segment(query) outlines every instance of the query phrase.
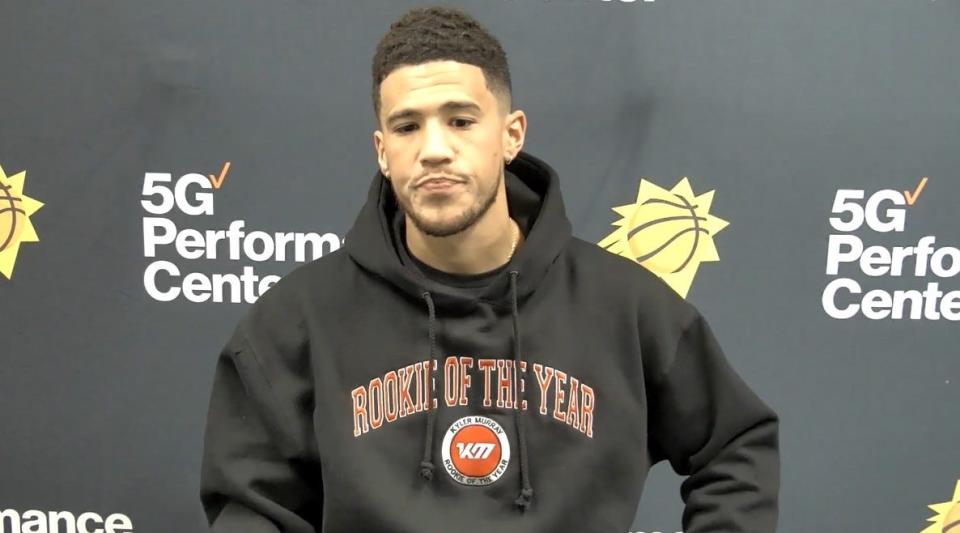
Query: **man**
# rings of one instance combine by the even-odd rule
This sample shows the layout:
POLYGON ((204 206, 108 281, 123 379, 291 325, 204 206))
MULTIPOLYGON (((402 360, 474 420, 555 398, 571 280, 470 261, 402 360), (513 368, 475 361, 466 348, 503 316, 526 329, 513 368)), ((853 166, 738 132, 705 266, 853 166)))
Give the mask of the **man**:
POLYGON ((629 260, 571 236, 556 173, 544 162, 522 151, 526 126, 525 113, 512 109, 506 56, 497 41, 467 15, 449 8, 413 10, 394 23, 379 45, 373 62, 373 101, 379 127, 372 137, 379 165, 367 199, 340 250, 294 270, 263 295, 240 322, 219 358, 208 414, 202 470, 201 500, 213 531, 237 533, 292 532, 627 532, 650 467, 664 458, 681 475, 685 532, 771 532, 776 528, 779 478, 778 417, 733 372, 702 316, 658 278, 629 260))

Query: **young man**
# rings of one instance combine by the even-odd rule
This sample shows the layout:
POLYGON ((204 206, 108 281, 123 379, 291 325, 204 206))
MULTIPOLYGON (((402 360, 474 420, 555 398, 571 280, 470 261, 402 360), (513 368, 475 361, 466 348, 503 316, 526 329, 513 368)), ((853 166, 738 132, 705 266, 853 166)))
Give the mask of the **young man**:
POLYGON ((380 169, 342 249, 294 270, 263 295, 242 320, 219 358, 210 402, 203 456, 201 498, 212 531, 236 533, 409 532, 623 533, 629 530, 649 467, 665 458, 685 479, 682 486, 684 532, 771 532, 776 528, 779 479, 778 416, 737 377, 700 314, 657 277, 628 260, 572 236, 555 171, 544 162, 521 151, 527 124, 523 111, 511 109, 508 61, 498 42, 467 15, 449 8, 414 9, 393 24, 379 45, 373 62, 373 100, 379 127, 372 137, 380 169))

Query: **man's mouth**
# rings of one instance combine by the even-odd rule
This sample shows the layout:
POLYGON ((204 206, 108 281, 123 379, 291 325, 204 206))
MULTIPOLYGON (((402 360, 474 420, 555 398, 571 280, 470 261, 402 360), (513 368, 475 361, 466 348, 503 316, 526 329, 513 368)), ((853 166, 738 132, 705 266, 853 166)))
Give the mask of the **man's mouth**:
POLYGON ((422 183, 418 188, 421 188, 428 191, 442 191, 449 190, 462 184, 460 182, 455 180, 444 178, 431 178, 422 183))

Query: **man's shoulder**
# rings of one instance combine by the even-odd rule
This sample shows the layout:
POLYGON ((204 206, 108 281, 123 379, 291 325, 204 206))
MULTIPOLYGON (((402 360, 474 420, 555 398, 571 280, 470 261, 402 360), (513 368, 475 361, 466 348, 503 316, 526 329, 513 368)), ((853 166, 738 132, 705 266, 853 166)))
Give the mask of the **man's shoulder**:
POLYGON ((293 312, 301 310, 305 304, 315 304, 330 300, 336 296, 338 287, 345 287, 346 278, 355 273, 345 248, 340 248, 311 261, 298 265, 274 283, 268 290, 264 291, 253 305, 255 312, 293 312))
POLYGON ((601 297, 607 297, 636 307, 641 314, 662 314, 671 315, 681 321, 696 309, 661 278, 632 259, 606 250, 594 243, 573 236, 567 248, 567 262, 576 279, 581 280, 601 297))
POLYGON ((279 280, 270 290, 278 289, 282 292, 291 292, 298 293, 307 288, 321 288, 325 286, 335 286, 343 281, 343 276, 348 275, 352 265, 345 247, 341 247, 320 257, 297 266, 279 280))
POLYGON ((632 259, 609 251, 593 243, 574 236, 567 248, 567 258, 573 268, 579 269, 579 273, 599 283, 606 283, 619 286, 623 289, 632 289, 648 292, 673 292, 667 284, 659 277, 632 259))
POLYGON ((299 265, 283 276, 268 289, 247 309, 236 326, 234 335, 240 334, 253 342, 261 338, 296 339, 304 336, 311 316, 315 316, 334 311, 349 296, 339 297, 349 290, 336 289, 347 285, 343 280, 352 275, 349 258, 345 250, 340 248, 321 257, 299 265))

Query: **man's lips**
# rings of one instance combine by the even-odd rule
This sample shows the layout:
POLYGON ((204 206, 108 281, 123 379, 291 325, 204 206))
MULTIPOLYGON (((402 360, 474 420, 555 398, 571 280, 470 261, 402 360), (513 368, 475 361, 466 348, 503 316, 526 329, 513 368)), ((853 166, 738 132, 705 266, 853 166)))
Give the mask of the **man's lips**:
POLYGON ((425 187, 430 189, 439 188, 444 188, 453 186, 462 183, 461 180, 445 177, 436 177, 432 178, 428 178, 418 183, 417 188, 425 187))
POLYGON ((429 180, 418 188, 421 190, 437 192, 438 191, 445 191, 450 190, 462 184, 459 182, 443 179, 445 180, 429 180))

